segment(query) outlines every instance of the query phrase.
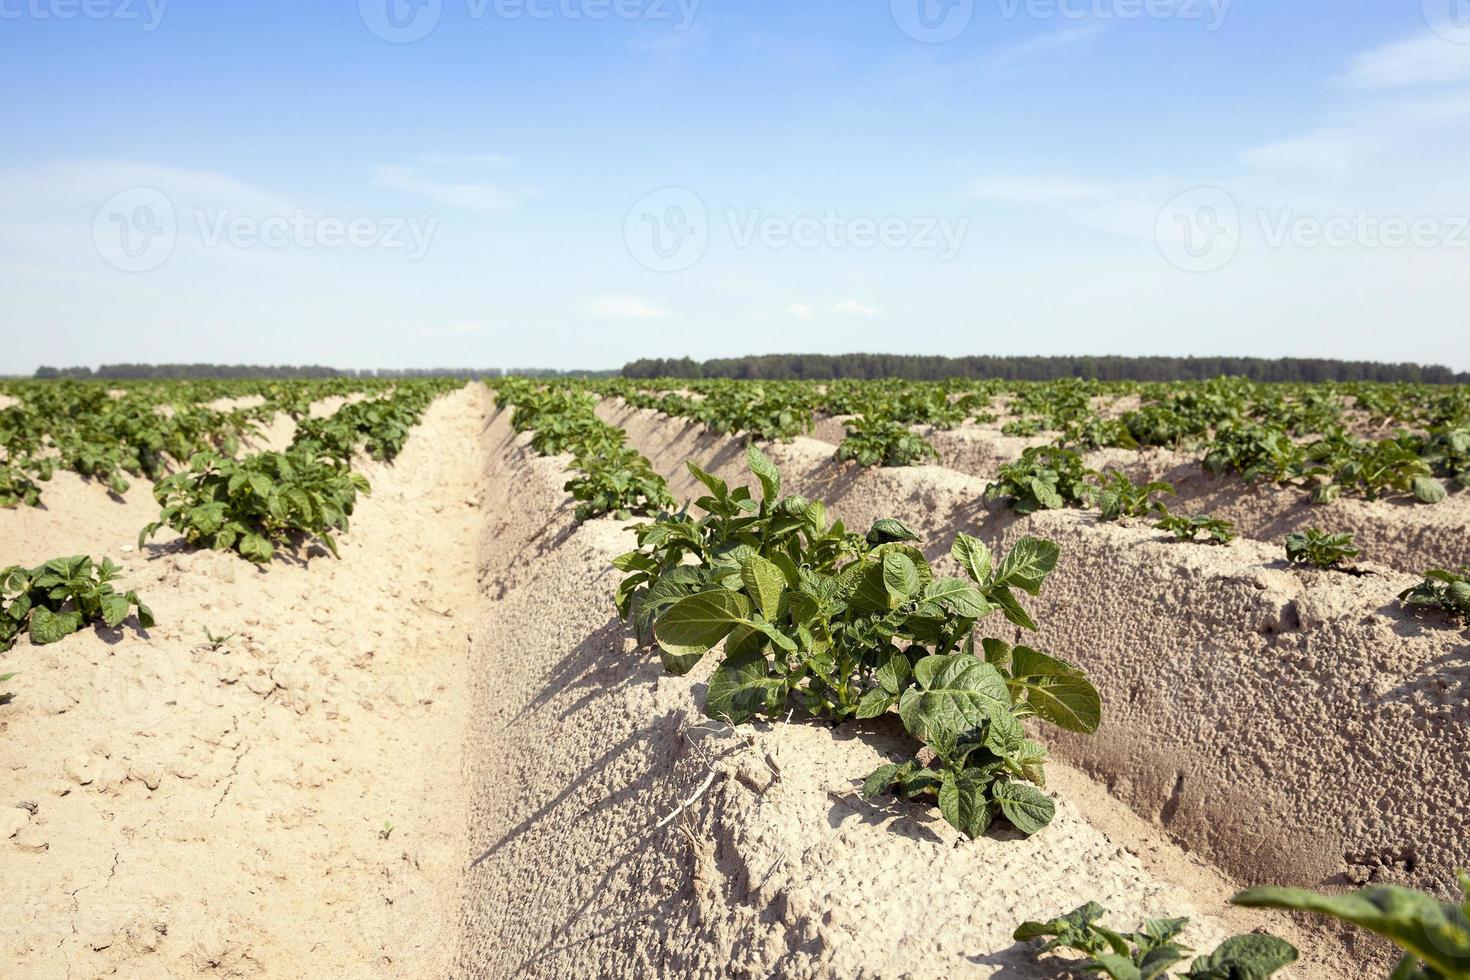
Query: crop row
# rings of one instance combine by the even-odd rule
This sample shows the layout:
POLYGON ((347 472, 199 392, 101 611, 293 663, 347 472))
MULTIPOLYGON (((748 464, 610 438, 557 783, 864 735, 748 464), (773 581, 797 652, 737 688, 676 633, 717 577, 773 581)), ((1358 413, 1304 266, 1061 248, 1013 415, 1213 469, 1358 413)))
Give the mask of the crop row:
MULTIPOLYGON (((783 492, 778 469, 752 444, 746 448, 753 487, 734 486, 690 462, 686 466, 705 491, 689 508, 665 509, 633 528, 638 547, 614 562, 623 575, 616 606, 641 644, 656 648, 667 671, 682 676, 713 655, 703 707, 709 718, 732 725, 802 710, 837 725, 894 712, 916 745, 912 759, 883 766, 866 777, 862 792, 927 803, 971 839, 1004 822, 1027 836, 1044 830, 1056 806, 1044 792, 1046 751, 1021 724, 1032 717, 1083 735, 1097 730, 1104 717, 1098 692, 1080 670, 1049 653, 981 636, 976 627, 989 616, 1001 616, 1019 631, 1037 629, 1016 593, 1039 593, 1060 552, 1051 542, 1023 537, 1002 557, 964 533, 957 536, 949 553, 963 575, 944 578, 926 559, 916 535, 896 519, 879 520, 864 534, 829 521, 825 504, 783 492)), ((1400 887, 1382 886, 1335 898, 1279 887, 1253 889, 1236 897, 1239 904, 1311 910, 1363 926, 1398 944, 1405 952, 1395 977, 1470 978, 1470 890, 1461 905, 1400 887)), ((1102 908, 1091 904, 1049 922, 1022 924, 1016 939, 1047 938, 1039 953, 1067 947, 1089 958, 1069 964, 1078 974, 1124 978, 1159 977, 1190 958, 1176 939, 1186 920, 1152 920, 1132 934, 1101 925, 1102 908)), ((516 427, 565 433, 613 429, 601 438, 622 447, 623 435, 591 414, 597 400, 586 386, 562 385, 554 389, 530 388, 505 402, 536 405, 516 427)), ((1183 975, 1192 978, 1266 977, 1298 958, 1292 946, 1267 934, 1232 937, 1210 954, 1196 957, 1183 975)), ((1161 515, 1196 533, 1208 519, 1172 517, 1153 499, 1163 486, 1136 487, 1119 474, 1089 483, 1086 497, 1111 517, 1161 515)), ((1291 559, 1331 567, 1354 555, 1349 539, 1305 532, 1287 541, 1291 559)), ((1448 575, 1427 580, 1406 602, 1464 600, 1467 580, 1448 575)), ((746 396, 738 402, 748 418, 781 419, 763 397, 746 396)), ((542 451, 566 451, 571 443, 552 440, 542 451)))
POLYGON ((1422 385, 1262 385, 1233 378, 1201 383, 1153 384, 1101 383, 1072 380, 1045 383, 853 381, 827 383, 706 381, 658 383, 615 381, 599 384, 601 393, 620 396, 629 404, 699 421, 717 433, 742 434, 758 440, 788 440, 810 431, 817 416, 855 416, 837 456, 867 465, 910 465, 934 458, 933 447, 906 429, 914 424, 950 429, 969 421, 989 424, 1000 420, 990 407, 1001 396, 1011 417, 1000 427, 1004 435, 1030 437, 1052 432, 1054 448, 1075 451, 1158 447, 1195 452, 1207 472, 1236 474, 1248 482, 1268 482, 1299 487, 1321 504, 1345 495, 1365 498, 1408 497, 1430 504, 1470 485, 1470 388, 1422 385))
POLYGON ((383 462, 394 459, 427 406, 439 395, 461 383, 450 379, 405 382, 378 398, 348 403, 327 419, 301 421, 291 446, 284 452, 259 452, 237 458, 217 451, 201 451, 189 457, 188 468, 159 481, 153 495, 162 508, 158 518, 140 532, 139 544, 165 526, 181 534, 188 545, 235 552, 258 565, 270 561, 280 546, 318 542, 336 556, 335 532, 346 532, 358 494, 371 493, 367 479, 352 469, 353 456, 360 450, 383 462))
MULTIPOLYGON (((919 749, 909 761, 884 765, 867 777, 862 793, 926 801, 965 836, 976 838, 1003 820, 1025 835, 1042 832, 1056 808, 1044 788, 1046 752, 1021 726, 1031 717, 1086 735, 1101 726, 1104 710, 1096 690, 1078 668, 1032 647, 980 636, 976 626, 996 614, 1021 631, 1037 628, 1015 593, 1039 594, 1060 553, 1054 543, 1023 537, 1001 558, 976 539, 959 533, 950 552, 964 577, 941 577, 925 559, 914 534, 897 519, 879 519, 864 536, 828 521, 825 504, 782 492, 780 472, 752 445, 746 459, 759 490, 730 485, 690 462, 687 468, 708 492, 693 504, 704 516, 665 513, 634 528, 638 549, 616 558, 615 567, 626 575, 617 592, 617 607, 639 640, 656 646, 668 672, 683 676, 718 648, 718 661, 708 681, 703 706, 708 717, 732 725, 802 709, 835 725, 894 712, 919 749)), ((1470 883, 1460 904, 1398 886, 1379 886, 1337 897, 1275 887, 1251 888, 1234 899, 1240 905, 1297 909, 1325 914, 1366 928, 1401 946, 1404 955, 1393 977, 1470 978, 1470 883)), ((1090 904, 1049 922, 1022 924, 1016 940, 1048 939, 1039 952, 1065 947, 1087 955, 1073 970, 1123 980, 1163 976, 1191 952, 1176 941, 1186 919, 1152 920, 1132 934, 1101 926, 1102 908, 1090 904)), ((1281 939, 1260 933, 1233 937, 1189 966, 1190 979, 1267 977, 1297 959, 1297 951, 1281 939)), ((1302 540, 1300 550, 1332 552, 1331 542, 1302 540)))
POLYGON ((13 382, 0 391, 18 402, 0 410, 0 506, 39 505, 43 493, 39 483, 50 479, 57 469, 73 471, 106 486, 115 495, 126 493, 131 476, 157 481, 201 452, 237 453, 242 439, 258 434, 259 426, 283 411, 298 421, 306 418, 311 403, 324 398, 386 388, 386 383, 343 379, 288 382, 177 382, 132 384, 117 390, 99 382, 49 381, 13 382), (220 410, 205 403, 226 398, 244 399, 253 396, 265 399, 260 405, 220 410))
MULTIPOLYGON (((159 518, 142 529, 138 545, 165 526, 181 533, 187 546, 231 551, 256 564, 268 563, 283 544, 299 547, 314 541, 337 554, 336 532, 345 532, 358 495, 371 492, 366 477, 352 469, 353 455, 360 449, 381 460, 393 459, 430 402, 461 383, 447 380, 402 382, 381 397, 346 405, 330 418, 300 426, 293 444, 284 452, 259 452, 238 458, 213 447, 188 455, 187 468, 158 480, 152 493, 161 507, 159 518)), ((131 591, 117 592, 118 566, 105 557, 99 563, 84 555, 53 559, 35 568, 12 566, 0 569, 0 654, 10 649, 23 632, 35 646, 54 643, 94 622, 117 628, 134 608, 141 628, 153 626, 153 612, 131 591)), ((42 392, 26 405, 46 404, 57 395, 42 392)), ((0 674, 0 684, 12 680, 14 673, 0 674)))
POLYGON ((571 454, 574 476, 564 487, 577 502, 575 518, 579 523, 607 514, 626 520, 635 514, 649 515, 675 506, 666 481, 655 471, 649 461, 626 443, 624 431, 600 420, 595 412, 599 396, 577 384, 542 385, 522 379, 508 379, 497 385, 497 409, 513 405, 512 426, 518 432, 532 432, 531 449, 544 456, 571 454))

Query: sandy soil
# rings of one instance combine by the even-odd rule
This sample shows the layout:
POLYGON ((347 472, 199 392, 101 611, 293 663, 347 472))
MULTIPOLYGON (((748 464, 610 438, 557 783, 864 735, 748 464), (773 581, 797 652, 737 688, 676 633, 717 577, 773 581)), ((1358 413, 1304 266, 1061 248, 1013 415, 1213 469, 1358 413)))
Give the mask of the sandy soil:
MULTIPOLYGON (((1028 533, 1053 538, 1063 545, 1063 564, 1036 608, 1047 646, 1090 670, 1110 707, 1104 731, 1091 739, 1044 732, 1059 756, 1083 767, 1172 839, 1244 880, 1333 885, 1385 880, 1448 891, 1455 869, 1470 864, 1465 787, 1470 781, 1470 757, 1463 748, 1470 729, 1470 646, 1464 633, 1398 611, 1391 598, 1415 579, 1369 563, 1364 577, 1286 569, 1272 546, 1243 540, 1227 548, 1174 544, 1145 526, 1109 527, 1081 513, 1044 514, 1028 519, 977 503, 985 481, 939 467, 862 471, 832 463, 830 444, 800 439, 767 450, 783 468, 788 488, 828 500, 837 515, 861 529, 880 516, 900 516, 931 542, 930 557, 941 558, 955 532, 963 529, 997 545, 1028 533), (1392 778, 1385 775, 1382 745, 1395 744, 1392 778)), ((606 405, 603 415, 628 429, 635 444, 668 476, 677 495, 691 496, 697 485, 681 469, 685 458, 707 461, 715 473, 745 481, 740 443, 652 414, 606 405)))
POLYGON ((7 773, 1 805, 7 910, 0 923, 7 977, 322 976, 443 976, 455 944, 443 928, 461 876, 465 808, 458 773, 465 718, 465 641, 479 604, 474 579, 474 536, 480 522, 478 441, 488 401, 477 386, 433 404, 394 467, 364 466, 375 493, 361 503, 338 561, 318 555, 259 571, 231 554, 177 552, 162 536, 142 554, 129 549, 139 527, 157 513, 141 480, 121 503, 66 473, 47 487, 47 508, 0 512, 3 564, 83 552, 117 559, 159 619, 153 630, 85 631, 51 647, 33 648, 24 640, 0 659, 16 699, 0 711, 0 767, 7 773), (231 637, 214 650, 205 630, 231 637))
MULTIPOLYGON (((987 838, 970 844, 924 807, 863 802, 856 791, 862 775, 906 752, 906 740, 891 720, 840 730, 798 721, 730 728, 709 723, 695 708, 703 674, 668 678, 654 658, 633 648, 609 606, 616 579, 607 562, 632 544, 621 524, 604 520, 573 528, 557 462, 533 458, 499 418, 503 493, 489 501, 483 577, 506 586, 475 638, 472 718, 483 719, 470 736, 472 872, 464 892, 460 976, 1000 976, 1037 979, 1055 974, 1008 937, 1019 920, 1053 915, 1095 898, 1128 915, 1195 915, 1191 939, 1202 946, 1269 921, 1311 950, 1316 942, 1280 922, 1224 906, 1233 886, 1063 764, 1053 774, 1062 799, 1055 824, 1033 839, 987 838)), ((1338 976, 1326 952, 1298 976, 1338 976)))
MULTIPOLYGON (((478 385, 436 401, 395 466, 364 466, 375 492, 361 504, 339 562, 319 555, 259 572, 231 555, 181 552, 163 536, 141 554, 128 548, 155 510, 143 480, 120 502, 67 473, 47 487, 47 508, 0 512, 1 564, 83 551, 114 556, 159 616, 154 630, 87 631, 46 649, 21 644, 0 659, 17 699, 0 709, 0 839, 7 889, 0 939, 8 977, 990 976, 1034 980, 1056 975, 1008 937, 1017 922, 1100 900, 1127 926, 1146 915, 1192 915, 1191 944, 1206 949, 1226 934, 1268 927, 1304 950, 1292 978, 1337 978, 1381 972, 1383 950, 1277 916, 1228 907, 1227 896, 1256 877, 1341 885, 1374 879, 1439 886, 1465 853, 1467 643, 1462 635, 1402 616, 1387 600, 1408 578, 1380 565, 1362 579, 1284 570, 1268 545, 1174 546, 1143 526, 1104 527, 1076 512, 1021 518, 977 503, 984 480, 943 467, 864 471, 831 462, 832 444, 808 438, 770 448, 791 489, 825 498, 854 526, 894 514, 920 530, 937 559, 960 528, 998 544, 1029 532, 1058 540, 1065 556, 1037 611, 1045 645, 1090 669, 1108 707, 1104 731, 1089 740, 1038 729, 1058 759, 1047 769, 1059 816, 1041 835, 963 841, 932 809, 859 798, 860 778, 911 747, 892 718, 835 729, 794 719, 731 728, 706 721, 697 709, 709 667, 676 679, 630 641, 614 615, 611 558, 633 546, 619 521, 573 524, 563 459, 537 459, 478 385), (213 650, 203 632, 234 636, 213 650)), ((608 404, 601 410, 688 496, 687 458, 743 481, 742 445, 686 422, 608 404)), ((277 418, 266 440, 289 442, 292 428, 277 418)))

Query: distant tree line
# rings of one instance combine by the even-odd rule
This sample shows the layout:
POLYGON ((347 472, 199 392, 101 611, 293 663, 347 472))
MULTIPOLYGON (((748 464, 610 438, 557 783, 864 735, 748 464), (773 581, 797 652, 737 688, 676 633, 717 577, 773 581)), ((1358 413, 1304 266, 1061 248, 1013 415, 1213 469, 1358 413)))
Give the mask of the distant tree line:
POLYGON ((764 380, 820 380, 896 378, 912 380, 937 380, 960 378, 1042 381, 1071 377, 1107 381, 1184 381, 1236 375, 1260 382, 1293 382, 1358 381, 1434 383, 1439 384, 1470 383, 1470 373, 1456 374, 1447 367, 1299 358, 1066 356, 982 356, 960 357, 859 354, 834 355, 765 355, 698 361, 689 358, 636 360, 624 366, 621 374, 627 378, 718 378, 764 380))
POLYGON ((97 367, 38 368, 32 377, 39 380, 60 379, 125 381, 131 380, 270 379, 288 380, 343 377, 352 378, 382 378, 459 377, 469 379, 496 378, 508 374, 542 378, 553 377, 612 377, 618 375, 616 370, 596 371, 558 371, 550 369, 480 369, 458 368, 357 370, 333 368, 319 365, 297 366, 191 364, 112 364, 97 367))

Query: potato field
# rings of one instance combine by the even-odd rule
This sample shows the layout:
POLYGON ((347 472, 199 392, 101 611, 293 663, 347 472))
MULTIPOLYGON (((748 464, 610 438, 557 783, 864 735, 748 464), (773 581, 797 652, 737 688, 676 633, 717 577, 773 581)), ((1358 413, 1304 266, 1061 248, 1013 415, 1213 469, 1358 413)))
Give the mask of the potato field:
POLYGON ((0 722, 4 977, 904 977, 1470 980, 1470 387, 1453 385, 1255 382, 558 380, 490 379, 105 382, 0 381, 0 722))

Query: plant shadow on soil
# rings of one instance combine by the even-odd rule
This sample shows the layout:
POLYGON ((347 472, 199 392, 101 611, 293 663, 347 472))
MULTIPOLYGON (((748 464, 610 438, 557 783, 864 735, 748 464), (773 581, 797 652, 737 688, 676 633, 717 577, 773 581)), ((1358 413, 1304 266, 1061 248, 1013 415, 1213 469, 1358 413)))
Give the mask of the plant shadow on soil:
POLYGON ((1470 640, 1470 629, 1449 614, 1431 609, 1407 609, 1395 599, 1379 607, 1375 612, 1394 621, 1392 628, 1397 635, 1407 638, 1419 637, 1428 634, 1444 634, 1457 633, 1462 641, 1470 640))
MULTIPOLYGON (((470 869, 478 866, 524 836, 537 830, 539 825, 557 828, 557 833, 571 821, 556 816, 556 811, 575 797, 582 788, 613 771, 611 763, 639 758, 637 748, 646 747, 653 749, 645 757, 649 763, 631 771, 619 770, 618 780, 622 785, 603 794, 588 808, 577 807, 576 820, 593 819, 602 812, 625 802, 642 803, 649 792, 646 779, 659 771, 669 769, 680 755, 678 738, 681 722, 681 712, 668 711, 633 731, 593 759, 578 767, 577 775, 565 783, 555 795, 526 816, 470 862, 470 869)), ((668 809, 674 808, 676 792, 662 794, 669 797, 668 809)))
POLYGON ((288 546, 276 545, 271 560, 263 565, 250 562, 231 552, 220 549, 210 549, 191 544, 181 537, 161 543, 145 542, 140 550, 145 560, 151 562, 157 559, 178 555, 194 555, 212 552, 218 550, 228 554, 232 554, 257 574, 267 574, 272 566, 278 565, 307 569, 312 559, 334 557, 326 547, 315 541, 293 540, 288 546))
POLYGON ((997 968, 990 976, 992 980, 1049 980, 1058 976, 1071 975, 1062 971, 1060 962, 1045 964, 1038 962, 1036 947, 1024 942, 1016 942, 1011 946, 993 953, 969 955, 966 959, 977 965, 997 968))
POLYGON ((136 615, 131 615, 117 627, 110 627, 103 623, 97 623, 94 627, 94 634, 108 646, 115 646, 127 640, 130 634, 144 640, 151 639, 148 630, 141 625, 136 615))
POLYGON ((559 713, 565 720, 583 711, 596 699, 618 693, 640 677, 641 671, 628 668, 642 666, 643 654, 622 654, 622 641, 627 632, 622 622, 615 614, 588 635, 553 667, 540 691, 519 710, 509 724, 517 724, 530 714, 570 694, 579 695, 559 713))

